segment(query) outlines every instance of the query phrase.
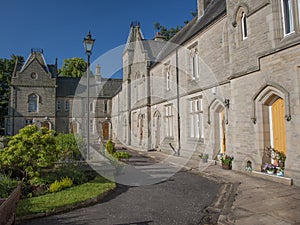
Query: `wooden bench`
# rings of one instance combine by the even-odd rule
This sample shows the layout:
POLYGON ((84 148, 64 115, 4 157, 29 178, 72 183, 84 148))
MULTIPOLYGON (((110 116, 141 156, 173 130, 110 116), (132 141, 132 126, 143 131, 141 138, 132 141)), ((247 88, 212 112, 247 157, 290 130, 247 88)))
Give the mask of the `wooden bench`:
POLYGON ((15 224, 15 220, 16 216, 17 205, 21 195, 21 189, 22 185, 21 182, 18 186, 12 193, 9 197, 4 199, 0 199, 0 225, 8 225, 15 224))

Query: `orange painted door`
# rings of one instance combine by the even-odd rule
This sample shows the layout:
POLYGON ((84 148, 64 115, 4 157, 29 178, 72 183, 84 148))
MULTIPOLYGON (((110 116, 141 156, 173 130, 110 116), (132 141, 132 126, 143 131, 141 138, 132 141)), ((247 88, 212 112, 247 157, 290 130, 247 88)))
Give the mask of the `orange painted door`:
POLYGON ((280 98, 273 103, 272 108, 272 115, 273 131, 274 149, 284 153, 286 153, 286 132, 285 115, 284 104, 284 100, 280 98))
POLYGON ((103 138, 104 140, 108 140, 109 138, 109 127, 108 123, 104 123, 103 126, 103 138))
POLYGON ((222 140, 222 151, 221 151, 224 155, 226 152, 226 134, 225 119, 225 111, 223 108, 223 111, 221 113, 221 122, 222 128, 221 126, 222 140))

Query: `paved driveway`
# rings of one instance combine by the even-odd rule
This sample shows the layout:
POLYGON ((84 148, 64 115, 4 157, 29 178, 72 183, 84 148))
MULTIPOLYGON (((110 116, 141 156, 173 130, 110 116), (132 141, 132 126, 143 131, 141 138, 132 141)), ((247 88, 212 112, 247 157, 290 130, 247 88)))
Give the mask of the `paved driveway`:
POLYGON ((84 224, 111 225, 150 225, 154 224, 171 225, 180 224, 184 225, 201 224, 201 220, 204 216, 203 209, 211 204, 215 199, 221 185, 197 175, 184 171, 180 171, 168 180, 154 185, 136 187, 132 187, 121 185, 115 193, 105 199, 101 203, 85 208, 79 209, 66 213, 33 220, 22 224, 25 225, 39 225, 43 224, 52 225, 80 225, 84 224))

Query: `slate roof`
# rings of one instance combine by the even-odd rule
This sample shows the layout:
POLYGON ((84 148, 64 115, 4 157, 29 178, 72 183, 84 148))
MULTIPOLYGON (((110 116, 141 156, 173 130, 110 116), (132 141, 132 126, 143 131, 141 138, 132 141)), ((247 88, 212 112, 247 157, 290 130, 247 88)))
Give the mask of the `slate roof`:
MULTIPOLYGON (((59 97, 72 97, 76 95, 78 97, 80 96, 85 97, 87 93, 87 84, 86 77, 80 78, 79 78, 58 77, 57 80, 57 85, 56 96, 59 97)), ((90 97, 93 98, 103 97, 104 98, 111 98, 117 94, 121 89, 122 83, 122 79, 110 79, 102 78, 101 83, 97 82, 96 81, 94 75, 93 77, 91 76, 89 81, 90 85, 90 97)))

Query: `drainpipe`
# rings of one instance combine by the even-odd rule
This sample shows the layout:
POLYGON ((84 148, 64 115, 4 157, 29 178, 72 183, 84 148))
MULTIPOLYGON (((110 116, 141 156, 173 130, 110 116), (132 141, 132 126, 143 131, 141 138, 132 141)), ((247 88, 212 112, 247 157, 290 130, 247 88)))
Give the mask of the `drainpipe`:
POLYGON ((177 93, 177 112, 178 128, 178 145, 177 156, 180 156, 181 146, 181 134, 180 117, 180 98, 179 81, 179 73, 178 56, 178 48, 176 48, 176 77, 177 93))

